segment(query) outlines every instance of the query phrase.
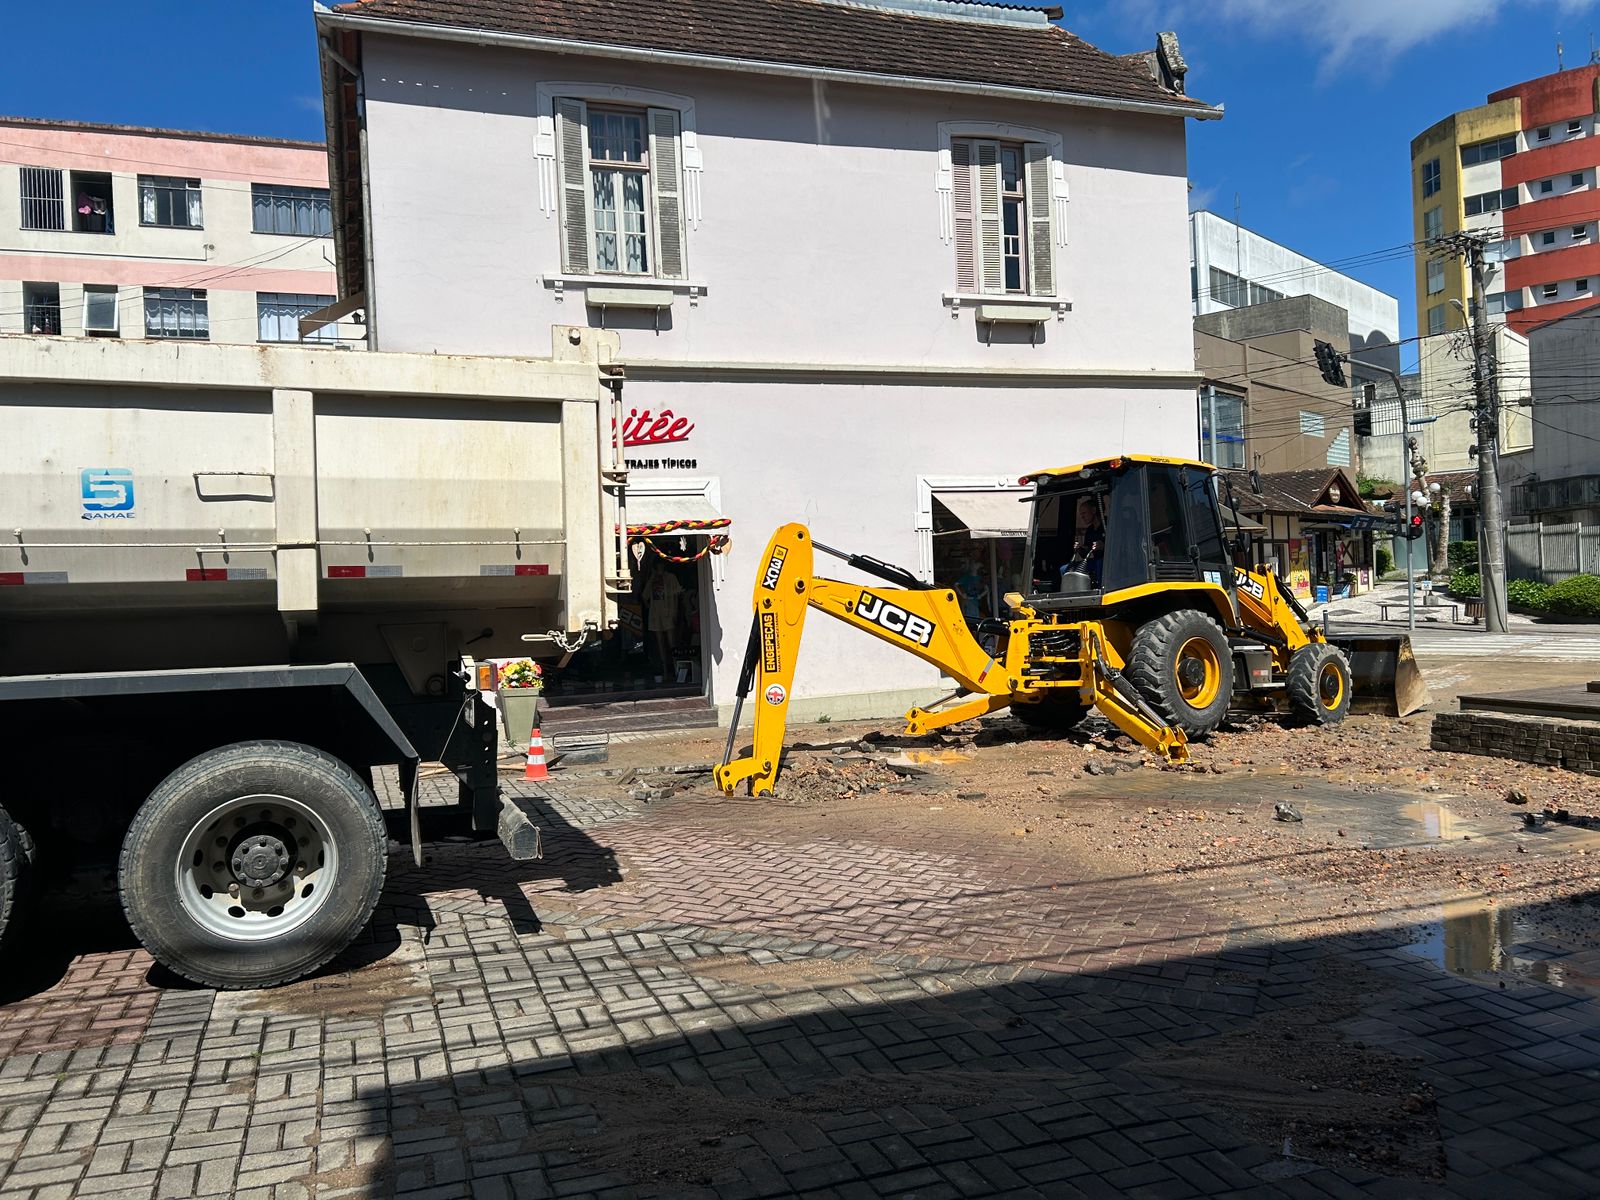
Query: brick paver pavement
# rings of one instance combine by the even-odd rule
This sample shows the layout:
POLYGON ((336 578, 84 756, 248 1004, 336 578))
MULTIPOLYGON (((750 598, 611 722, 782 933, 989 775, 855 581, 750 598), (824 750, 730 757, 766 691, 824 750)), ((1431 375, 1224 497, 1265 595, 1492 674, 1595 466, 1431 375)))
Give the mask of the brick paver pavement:
POLYGON ((613 1196, 1415 1196, 1592 1195, 1600 1155, 1589 1120, 1600 1101, 1600 1004, 1533 982, 1501 988, 1453 977, 1403 949, 1410 933, 1298 936, 1290 917, 1319 903, 1303 889, 1290 911, 1267 863, 1248 907, 1220 903, 1221 875, 1202 871, 1123 879, 1061 879, 1018 843, 955 837, 930 822, 836 823, 698 795, 649 806, 594 800, 558 787, 522 790, 548 814, 547 859, 510 865, 495 846, 440 844, 422 869, 397 852, 380 919, 337 972, 270 992, 220 994, 167 986, 135 949, 97 950, 0 1008, 0 1194, 6 1197, 613 1196), (1260 1139, 1171 1065, 1327 1020, 1319 996, 1349 978, 1357 997, 1332 1032, 1386 1070, 1414 1075, 1446 1173, 1441 1180, 1396 1166, 1381 1173, 1353 1158, 1316 1161, 1260 1139))

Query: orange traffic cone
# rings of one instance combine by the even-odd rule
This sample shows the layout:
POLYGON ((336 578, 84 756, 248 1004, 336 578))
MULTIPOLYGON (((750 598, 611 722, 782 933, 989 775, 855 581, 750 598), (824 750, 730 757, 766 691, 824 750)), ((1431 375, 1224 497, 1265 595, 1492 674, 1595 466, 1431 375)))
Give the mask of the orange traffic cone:
POLYGON ((524 777, 526 781, 540 781, 549 779, 549 773, 546 765, 540 728, 534 726, 529 735, 527 756, 524 777))

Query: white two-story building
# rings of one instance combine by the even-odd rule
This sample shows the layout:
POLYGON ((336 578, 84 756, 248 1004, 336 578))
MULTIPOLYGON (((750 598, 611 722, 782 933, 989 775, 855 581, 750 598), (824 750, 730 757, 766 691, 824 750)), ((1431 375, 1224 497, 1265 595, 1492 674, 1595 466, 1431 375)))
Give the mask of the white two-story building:
MULTIPOLYGON (((1150 53, 1117 57, 1055 25, 1061 10, 958 0, 595 0, 557 5, 520 0, 366 0, 318 12, 342 298, 361 300, 373 349, 515 355, 545 353, 553 324, 615 328, 627 374, 630 525, 694 522, 638 543, 643 591, 626 634, 552 672, 551 699, 612 699, 678 688, 728 710, 746 643, 756 561, 775 525, 804 520, 822 543, 888 560, 963 591, 971 617, 996 615, 1004 592, 1024 583, 1025 471, 1126 451, 1193 456, 1197 442, 1186 223, 1186 119, 1221 115, 1184 94, 1182 59, 1170 34, 1150 53)), ((799 714, 880 715, 929 699, 941 686, 933 668, 815 615, 795 682, 799 714)))

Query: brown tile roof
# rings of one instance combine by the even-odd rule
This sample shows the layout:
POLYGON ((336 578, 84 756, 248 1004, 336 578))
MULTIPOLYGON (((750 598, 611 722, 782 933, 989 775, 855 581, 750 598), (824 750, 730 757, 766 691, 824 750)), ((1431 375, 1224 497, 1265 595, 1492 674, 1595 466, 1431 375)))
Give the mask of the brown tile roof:
POLYGON ((1293 515, 1324 516, 1367 511, 1353 481, 1343 469, 1330 467, 1298 471, 1261 474, 1261 494, 1252 491, 1248 471, 1228 470, 1240 510, 1245 513, 1275 513, 1293 515), (1319 504, 1320 500, 1333 482, 1338 482, 1342 493, 1338 506, 1319 504))
MULTIPOLYGON (((355 0, 334 9, 340 15, 686 54, 713 59, 755 60, 795 67, 1010 87, 1032 91, 1192 107, 1197 115, 1214 111, 1205 105, 1160 86, 1143 66, 1100 50, 1056 25, 965 20, 813 0, 535 0, 355 0)), ((975 11, 1023 6, 971 4, 975 11)))

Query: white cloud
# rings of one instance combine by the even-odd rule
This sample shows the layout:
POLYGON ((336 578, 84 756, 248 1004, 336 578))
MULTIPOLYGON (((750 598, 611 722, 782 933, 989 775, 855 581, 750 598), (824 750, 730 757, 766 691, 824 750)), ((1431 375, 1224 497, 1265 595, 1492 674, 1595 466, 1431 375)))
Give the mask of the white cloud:
POLYGON ((1570 17, 1594 10, 1594 0, 1383 0, 1205 0, 1129 0, 1123 10, 1124 21, 1137 21, 1146 28, 1176 28, 1181 34, 1186 27, 1221 23, 1232 27, 1231 31, 1276 37, 1291 36, 1323 52, 1322 76, 1350 66, 1386 68, 1403 53, 1448 34, 1486 31, 1507 9, 1545 9, 1552 15, 1570 17))

